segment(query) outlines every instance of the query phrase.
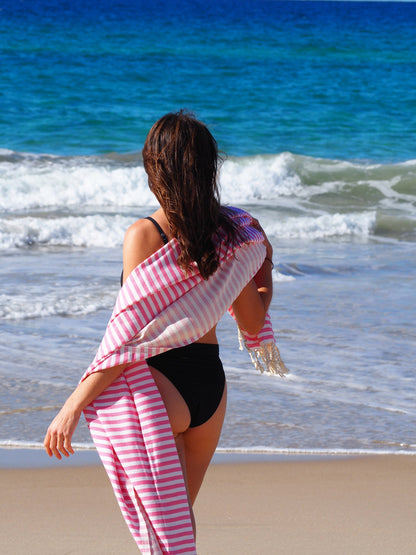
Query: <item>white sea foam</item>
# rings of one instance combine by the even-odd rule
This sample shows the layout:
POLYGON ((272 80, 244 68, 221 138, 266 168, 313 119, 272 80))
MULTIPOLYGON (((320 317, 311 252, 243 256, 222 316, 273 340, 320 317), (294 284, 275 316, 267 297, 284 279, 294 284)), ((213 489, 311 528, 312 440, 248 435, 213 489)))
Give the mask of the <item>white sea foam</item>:
POLYGON ((276 222, 267 226, 267 231, 280 238, 313 239, 321 239, 331 237, 349 236, 366 237, 373 231, 376 223, 376 212, 368 212, 359 214, 327 214, 315 217, 299 217, 276 222))
MULTIPOLYGON (((155 200, 149 189, 143 166, 138 162, 133 166, 130 159, 126 162, 97 157, 79 157, 65 158, 49 156, 45 157, 27 154, 18 156, 18 162, 0 161, 0 209, 13 212, 38 208, 49 208, 62 209, 69 206, 143 206, 155 204, 155 200)), ((415 165, 414 161, 393 165, 369 165, 333 160, 318 159, 286 153, 273 155, 233 158, 225 160, 220 175, 223 202, 238 204, 272 202, 285 197, 308 199, 315 195, 333 192, 347 194, 352 185, 365 185, 389 198, 401 198, 401 194, 394 187, 414 176, 415 165)), ((414 201, 414 193, 401 199, 414 201)), ((356 192, 352 201, 357 200, 356 192)))
POLYGON ((231 203, 250 203, 258 201, 274 201, 280 197, 293 196, 300 197, 304 196, 304 188, 300 178, 293 170, 290 163, 292 156, 289 152, 274 156, 260 156, 226 160, 221 170, 220 179, 224 202, 231 203))
POLYGON ((113 207, 155 204, 155 200, 147 185, 147 178, 142 166, 126 167, 98 164, 85 164, 84 160, 70 159, 46 164, 40 163, 34 164, 26 160, 21 164, 3 163, 0 167, 0 209, 9 212, 36 209, 60 209, 75 206, 109 206, 113 207))
MULTIPOLYGON (((82 216, 56 216, 52 217, 38 216, 27 216, 9 217, 0 219, 0 250, 32 246, 96 247, 118 247, 122 245, 124 234, 129 225, 134 222, 135 217, 107 214, 97 214, 82 216)), ((267 233, 279 238, 320 239, 331 237, 353 236, 366 238, 373 232, 376 222, 376 212, 371 212, 353 214, 327 214, 315 217, 311 216, 278 218, 266 214, 262 222, 267 233)))
MULTIPOLYGON (((99 158, 94 165, 94 159, 75 158, 65 159, 50 157, 46 160, 27 155, 19 163, 3 162, 0 166, 0 209, 9 212, 38 209, 61 209, 73 206, 109 206, 114 207, 155 205, 155 199, 148 187, 146 174, 141 164, 134 167, 105 163, 99 158)), ((303 185, 300 178, 292 168, 293 155, 286 153, 274 156, 261 156, 227 160, 222 167, 220 178, 223 201, 227 203, 245 204, 260 201, 269 201, 288 196, 305 197, 309 194, 303 185)))
POLYGON ((272 273, 273 282, 278 283, 292 281, 296 279, 294 275, 288 275, 280 273, 277 269, 274 269, 272 273))
POLYGON ((78 287, 64 291, 62 289, 54 289, 48 293, 36 291, 29 287, 25 288, 24 294, 14 294, 12 295, 0 294, 0 320, 20 320, 53 316, 78 316, 96 313, 98 310, 109 310, 115 302, 116 290, 111 290, 89 286, 82 289, 78 287))
MULTIPOLYGON (((413 163, 369 166, 342 161, 317 159, 283 153, 277 155, 231 158, 225 161, 220 174, 222 201, 227 204, 245 206, 260 217, 266 232, 280 238, 311 240, 339 237, 360 237, 365 239, 374 234, 383 236, 413 238, 416 230, 416 201, 413 187, 415 167, 413 163)), ((121 245, 126 228, 139 216, 139 211, 148 212, 158 205, 150 190, 142 164, 129 160, 100 157, 75 157, 67 158, 14 153, 0 157, 0 217, 0 250, 36 245, 78 247, 112 247, 121 245)))
POLYGON ((30 216, 0 219, 0 249, 8 249, 16 247, 39 245, 84 247, 112 247, 121 245, 127 228, 134 220, 126 216, 96 214, 85 216, 48 217, 44 215, 36 217, 30 216))
POLYGON ((0 318, 6 320, 18 320, 60 315, 61 316, 69 316, 84 315, 96 312, 101 309, 109 309, 114 301, 114 296, 110 296, 108 300, 104 298, 94 302, 89 296, 81 295, 68 296, 64 298, 49 299, 45 296, 38 300, 30 298, 26 296, 8 298, 1 294, 0 300, 3 304, 0 310, 0 318))

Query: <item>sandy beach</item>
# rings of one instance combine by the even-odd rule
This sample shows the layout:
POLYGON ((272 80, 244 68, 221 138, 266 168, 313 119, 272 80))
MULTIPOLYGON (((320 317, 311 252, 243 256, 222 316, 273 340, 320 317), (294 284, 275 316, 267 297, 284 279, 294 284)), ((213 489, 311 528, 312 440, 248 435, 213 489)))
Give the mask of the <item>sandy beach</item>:
MULTIPOLYGON (((210 468, 196 505, 198 555, 331 554, 416 554, 416 456, 377 456, 356 458, 213 464, 210 468)), ((0 548, 2 555, 54 555, 60 553, 86 555, 134 554, 139 553, 122 518, 104 469, 99 466, 66 466, 61 467, 25 469, 0 469, 1 500, 0 548)))

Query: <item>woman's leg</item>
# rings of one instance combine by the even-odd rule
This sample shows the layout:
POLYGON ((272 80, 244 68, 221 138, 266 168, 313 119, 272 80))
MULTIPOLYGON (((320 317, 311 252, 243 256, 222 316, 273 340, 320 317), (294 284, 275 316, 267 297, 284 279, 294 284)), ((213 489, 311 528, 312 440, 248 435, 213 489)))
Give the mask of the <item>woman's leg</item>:
POLYGON ((186 471, 189 495, 192 505, 194 503, 219 440, 226 411, 227 393, 227 389, 225 384, 223 396, 220 403, 216 411, 207 422, 199 426, 187 429, 183 434, 183 440, 185 453, 186 471))
POLYGON ((195 501, 207 469, 217 446, 220 436, 225 415, 227 394, 225 385, 224 392, 220 403, 216 411, 207 422, 197 427, 189 428, 191 418, 188 406, 179 392, 169 379, 153 367, 149 367, 164 402, 176 442, 186 484, 191 504, 195 501))
POLYGON ((194 535, 196 538, 196 533, 195 520, 192 508, 192 504, 189 493, 186 464, 186 459, 183 435, 184 431, 188 429, 191 418, 188 406, 179 392, 169 379, 153 367, 149 366, 150 370, 164 402, 167 411, 175 441, 182 470, 190 509, 190 513, 194 535))
POLYGON ((196 524, 193 510, 192 505, 193 505, 190 498, 186 467, 186 460, 184 443, 183 438, 183 432, 175 437, 175 441, 183 473, 184 479, 187 495, 190 513, 194 537, 196 540, 196 524))

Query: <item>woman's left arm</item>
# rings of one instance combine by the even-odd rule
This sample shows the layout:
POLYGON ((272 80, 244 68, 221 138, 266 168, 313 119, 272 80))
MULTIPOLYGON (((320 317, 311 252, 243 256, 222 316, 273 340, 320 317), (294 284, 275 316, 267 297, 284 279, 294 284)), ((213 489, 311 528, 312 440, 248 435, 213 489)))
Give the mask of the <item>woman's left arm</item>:
POLYGON ((264 324, 272 298, 273 292, 273 285, 272 272, 273 264, 272 260, 273 254, 273 248, 258 220, 252 218, 251 225, 262 233, 264 238, 263 243, 266 248, 266 257, 261 267, 252 280, 248 283, 234 302, 232 306, 239 327, 251 334, 256 334, 260 332, 264 324))
POLYGON ((58 459, 62 458, 61 453, 67 457, 74 452, 71 441, 83 409, 87 406, 115 380, 119 377, 127 365, 124 364, 90 374, 80 383, 67 400, 62 408, 50 425, 47 431, 44 441, 44 446, 48 455, 51 457, 55 455, 58 459))

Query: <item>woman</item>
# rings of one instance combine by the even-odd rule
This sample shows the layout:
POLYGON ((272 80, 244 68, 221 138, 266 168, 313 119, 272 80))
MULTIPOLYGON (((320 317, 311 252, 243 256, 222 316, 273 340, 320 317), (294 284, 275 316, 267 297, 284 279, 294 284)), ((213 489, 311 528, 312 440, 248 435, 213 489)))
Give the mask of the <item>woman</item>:
MULTIPOLYGON (((254 336, 263 328, 272 296, 272 247, 257 222, 251 218, 247 227, 238 224, 241 218, 246 218, 220 206, 217 187, 217 172, 218 154, 216 142, 206 126, 187 113, 182 111, 161 118, 150 130, 143 149, 143 160, 150 187, 161 207, 148 218, 139 220, 126 231, 123 250, 123 282, 144 279, 138 272, 162 252, 168 251, 172 245, 177 246, 177 265, 182 271, 184 283, 196 276, 199 281, 195 291, 186 293, 196 295, 199 287, 210 304, 209 295, 216 298, 218 289, 209 293, 210 284, 221 278, 222 266, 230 268, 238 263, 242 266, 220 290, 231 290, 237 278, 248 265, 243 259, 245 250, 240 246, 251 241, 247 229, 263 234, 257 243, 262 243, 251 279, 245 278, 232 299, 232 309, 239 328, 254 336), (226 249, 218 249, 220 242, 226 249)), ((226 386, 224 372, 219 358, 215 316, 211 328, 196 332, 189 331, 186 340, 178 342, 181 346, 154 348, 155 356, 146 356, 147 366, 163 401, 175 441, 180 462, 194 531, 192 507, 219 439, 226 408, 226 386)), ((44 443, 48 455, 61 459, 61 454, 67 457, 73 453, 71 439, 82 411, 91 404, 129 369, 129 363, 117 364, 109 367, 108 361, 106 368, 99 367, 85 376, 48 428, 44 443)), ((149 547, 151 553, 166 550, 149 547)), ((198 318, 198 310, 188 318, 198 318)), ((163 264, 154 276, 164 271, 163 264)), ((151 317, 146 327, 154 323, 151 317)), ((140 490, 134 496, 140 499, 140 490)), ((128 361, 136 360, 132 354, 128 361)), ((196 328, 194 323, 187 328, 196 328)))

